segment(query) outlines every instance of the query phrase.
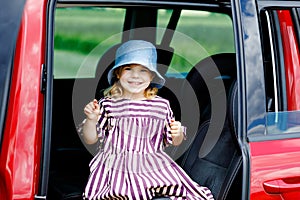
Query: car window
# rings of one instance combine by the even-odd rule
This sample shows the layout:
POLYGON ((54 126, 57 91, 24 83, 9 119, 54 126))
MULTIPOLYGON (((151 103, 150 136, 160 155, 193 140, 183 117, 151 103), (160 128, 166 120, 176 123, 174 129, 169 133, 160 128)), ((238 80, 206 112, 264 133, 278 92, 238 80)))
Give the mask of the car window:
POLYGON ((86 7, 73 7, 69 8, 57 8, 55 18, 54 58, 54 78, 73 78, 77 77, 86 78, 95 76, 95 68, 100 57, 107 49, 116 44, 121 42, 121 38, 119 33, 123 30, 123 26, 125 13, 125 9, 119 8, 108 8, 86 7), (80 68, 84 68, 84 70, 80 70, 80 68))
POLYGON ((266 9, 261 12, 261 29, 263 42, 265 77, 266 100, 267 104, 266 118, 267 135, 282 134, 300 132, 299 119, 299 113, 300 109, 299 104, 299 89, 296 82, 300 74, 299 67, 299 37, 297 34, 297 23, 299 26, 299 21, 298 14, 296 9, 266 9))
MULTIPOLYGON (((54 62, 54 75, 55 79, 80 77, 83 78, 94 77, 98 60, 111 47, 121 42, 122 38, 123 25, 125 16, 125 9, 121 8, 70 7, 72 8, 57 8, 55 18, 54 62)), ((187 10, 182 10, 170 45, 174 50, 173 58, 165 76, 183 78, 197 62, 210 55, 228 52, 235 52, 233 39, 232 19, 226 14, 203 11, 187 10)), ((172 10, 168 9, 158 9, 157 25, 158 24, 156 43, 158 45, 162 43, 162 39, 172 15, 172 10)))
MULTIPOLYGON (((175 38, 172 40, 171 45, 175 50, 171 64, 166 75, 168 76, 183 77, 190 71, 193 66, 201 60, 211 55, 222 53, 235 53, 233 31, 231 18, 226 14, 205 11, 187 10, 182 10, 177 26, 176 31, 175 38), (222 35, 218 34, 222 31, 222 35)), ((168 12, 161 12, 160 18, 164 14, 168 14, 168 12)))

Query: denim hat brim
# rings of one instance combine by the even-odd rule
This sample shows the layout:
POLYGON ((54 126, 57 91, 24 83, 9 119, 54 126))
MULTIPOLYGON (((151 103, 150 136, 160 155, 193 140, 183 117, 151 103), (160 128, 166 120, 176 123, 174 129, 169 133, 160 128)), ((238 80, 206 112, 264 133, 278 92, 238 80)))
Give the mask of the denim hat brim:
POLYGON ((152 86, 155 87, 160 88, 165 84, 165 80, 157 70, 157 55, 155 46, 149 42, 148 42, 141 40, 131 40, 127 42, 126 42, 119 47, 116 53, 115 60, 115 64, 112 68, 108 73, 108 81, 110 85, 112 85, 116 79, 116 78, 113 71, 119 67, 132 64, 137 64, 141 65, 145 67, 156 75, 153 79, 151 83, 152 86))

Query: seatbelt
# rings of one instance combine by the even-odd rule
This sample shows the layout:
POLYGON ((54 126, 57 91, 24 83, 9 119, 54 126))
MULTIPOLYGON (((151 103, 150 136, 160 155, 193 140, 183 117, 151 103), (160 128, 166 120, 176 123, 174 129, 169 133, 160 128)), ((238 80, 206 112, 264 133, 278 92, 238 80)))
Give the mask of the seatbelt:
POLYGON ((173 11, 165 32, 162 39, 161 44, 160 46, 165 47, 170 47, 170 44, 174 34, 174 29, 175 31, 181 14, 181 9, 174 9, 173 11))

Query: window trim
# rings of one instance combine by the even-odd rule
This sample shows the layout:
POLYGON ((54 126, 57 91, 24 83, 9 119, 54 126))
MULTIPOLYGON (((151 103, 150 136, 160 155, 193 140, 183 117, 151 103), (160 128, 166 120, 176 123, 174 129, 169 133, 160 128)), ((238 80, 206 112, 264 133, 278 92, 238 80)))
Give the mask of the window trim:
MULTIPOLYGON (((271 14, 271 24, 274 23, 273 30, 273 34, 272 38, 274 46, 278 45, 274 52, 275 62, 279 67, 277 67, 277 79, 278 95, 286 97, 285 84, 284 53, 281 47, 282 45, 281 31, 279 25, 279 20, 277 15, 271 14), (278 79, 278 74, 282 74, 280 79, 278 79), (281 83, 284 82, 284 84, 281 83)), ((300 2, 284 1, 258 1, 259 13, 266 11, 271 11, 276 12, 276 10, 285 10, 295 6, 300 8, 300 2)), ((300 132, 293 133, 271 134, 266 134, 266 131, 265 134, 248 135, 249 142, 267 141, 274 140, 290 139, 295 138, 299 138, 300 132)), ((278 112, 288 112, 287 105, 287 100, 285 97, 284 101, 278 100, 278 112)), ((268 112, 266 110, 265 115, 267 116, 268 112)), ((292 15, 297 16, 299 19, 299 15, 292 15)), ((299 37, 298 39, 298 46, 299 44, 299 37)), ((275 87, 275 80, 274 85, 275 87)), ((267 124, 264 125, 267 126, 267 124)), ((267 131, 267 127, 266 128, 267 131)))
POLYGON ((273 79, 274 95, 275 112, 278 112, 279 108, 278 107, 278 97, 277 82, 277 78, 275 68, 276 70, 275 60, 275 56, 274 47, 273 42, 274 44, 274 40, 271 29, 271 21, 270 16, 267 10, 264 11, 266 17, 268 29, 268 34, 270 41, 271 58, 272 66, 273 79))

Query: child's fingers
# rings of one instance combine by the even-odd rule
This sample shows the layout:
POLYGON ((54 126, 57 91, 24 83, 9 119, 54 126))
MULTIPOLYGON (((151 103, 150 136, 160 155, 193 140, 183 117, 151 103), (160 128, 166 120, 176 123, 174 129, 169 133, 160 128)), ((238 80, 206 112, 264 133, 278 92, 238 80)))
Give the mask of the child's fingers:
POLYGON ((90 102, 86 107, 90 110, 93 111, 95 109, 95 105, 94 102, 90 102))
POLYGON ((177 129, 179 129, 181 127, 181 123, 179 121, 175 121, 171 123, 170 126, 172 130, 177 129))
POLYGON ((93 113, 93 109, 89 108, 91 107, 87 105, 84 109, 84 113, 89 114, 93 113))
POLYGON ((100 108, 100 107, 98 103, 97 104, 97 100, 94 99, 94 100, 90 102, 85 106, 84 111, 86 114, 91 114, 96 112, 98 115, 100 108))
POLYGON ((174 126, 177 122, 177 120, 176 122, 174 118, 172 118, 170 124, 170 126, 174 126))
POLYGON ((99 110, 100 108, 100 107, 97 100, 95 98, 93 101, 94 109, 99 110))

